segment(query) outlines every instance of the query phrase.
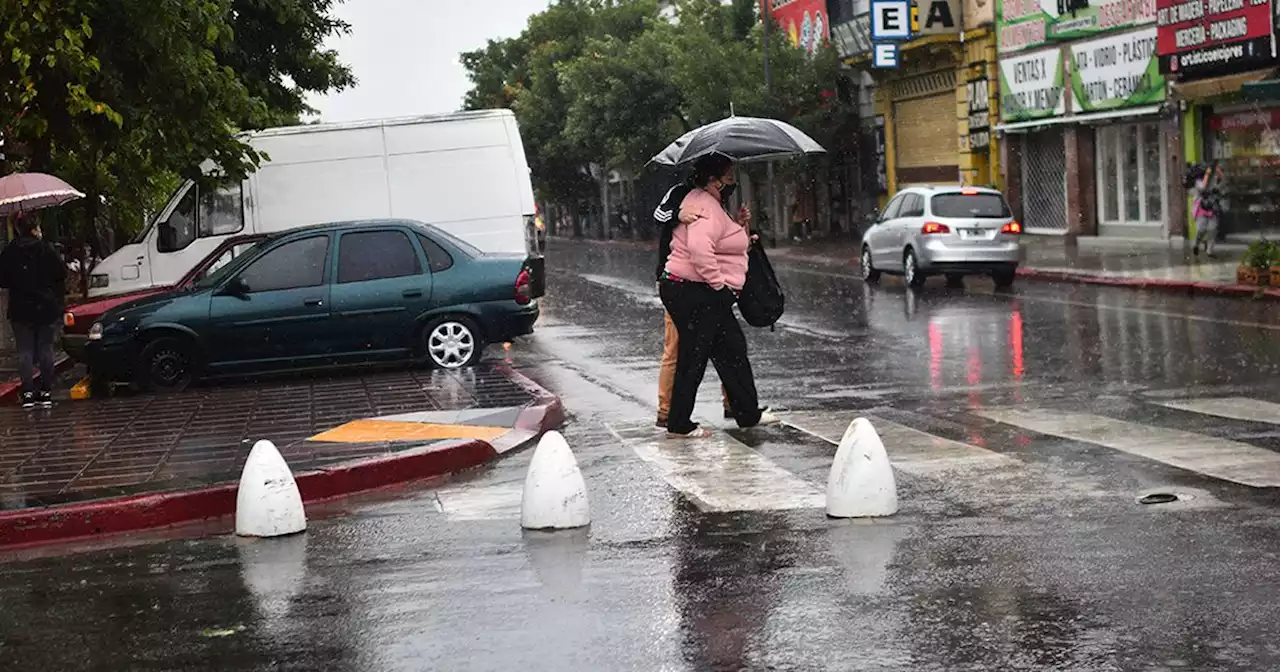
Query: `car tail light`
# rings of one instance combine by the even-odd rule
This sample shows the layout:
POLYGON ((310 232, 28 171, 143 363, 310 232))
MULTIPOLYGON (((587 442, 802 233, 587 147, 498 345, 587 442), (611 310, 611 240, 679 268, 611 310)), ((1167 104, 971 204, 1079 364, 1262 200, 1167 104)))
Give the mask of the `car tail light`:
POLYGON ((1001 230, 1001 233, 1010 234, 1022 234, 1023 229, 1020 223, 1015 220, 1004 225, 1001 230))
POLYGON ((926 222, 921 230, 921 234, 949 234, 951 231, 947 225, 936 222, 926 222))
POLYGON ((516 279, 514 289, 514 298, 517 303, 521 305, 528 305, 532 300, 532 277, 527 269, 522 269, 516 279))
POLYGON ((75 324, 75 314, 69 311, 64 313, 63 322, 65 327, 73 327, 75 324))

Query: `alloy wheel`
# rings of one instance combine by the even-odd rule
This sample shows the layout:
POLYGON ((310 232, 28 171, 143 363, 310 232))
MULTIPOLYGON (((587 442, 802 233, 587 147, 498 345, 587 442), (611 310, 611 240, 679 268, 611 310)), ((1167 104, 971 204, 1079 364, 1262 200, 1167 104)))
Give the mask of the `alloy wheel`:
POLYGON ((430 357, 437 366, 448 369, 457 369, 463 367, 472 357, 476 348, 476 344, 474 336, 468 327, 458 322, 442 322, 434 328, 429 335, 427 344, 430 357))

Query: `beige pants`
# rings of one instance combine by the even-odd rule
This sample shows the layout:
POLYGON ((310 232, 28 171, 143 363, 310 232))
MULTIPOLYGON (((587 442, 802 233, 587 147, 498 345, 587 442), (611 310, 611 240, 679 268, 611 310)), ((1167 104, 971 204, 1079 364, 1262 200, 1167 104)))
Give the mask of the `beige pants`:
MULTIPOLYGON (((668 416, 675 377, 678 355, 679 334, 670 315, 664 312, 664 347, 660 365, 658 401, 658 417, 659 421, 665 422, 668 416)), ((727 392, 722 384, 723 405, 726 412, 730 410, 727 392)))

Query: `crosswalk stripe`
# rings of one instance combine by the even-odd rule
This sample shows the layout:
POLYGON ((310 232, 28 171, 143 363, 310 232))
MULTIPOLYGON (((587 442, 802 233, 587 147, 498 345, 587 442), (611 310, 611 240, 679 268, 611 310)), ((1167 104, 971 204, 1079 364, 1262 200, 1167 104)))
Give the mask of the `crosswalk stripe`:
MULTIPOLYGON (((927 476, 947 471, 1005 467, 1019 464, 1019 460, 982 448, 937 436, 872 415, 865 415, 879 434, 894 467, 912 475, 927 476)), ((815 413, 790 414, 784 420, 784 424, 833 444, 838 445, 852 417, 847 414, 815 413)))
POLYGON ((671 439, 652 427, 630 426, 609 427, 610 431, 633 449, 641 459, 653 465, 668 484, 683 494, 702 512, 724 512, 820 508, 825 506, 825 493, 814 484, 799 478, 722 431, 715 431, 712 438, 699 440, 671 439))
POLYGON ((499 520, 519 519, 523 492, 523 481, 488 485, 464 485, 442 489, 435 494, 435 505, 437 510, 457 521, 499 520))
POLYGON ((1280 425, 1280 404, 1244 397, 1223 397, 1219 398, 1172 400, 1152 402, 1158 405, 1174 409, 1238 420, 1280 425))
POLYGON ((1253 487, 1280 487, 1280 454, 1244 443, 1178 430, 1145 425, 1089 414, 1038 408, 1022 410, 982 410, 975 413, 987 419, 1044 434, 1103 446, 1209 476, 1253 487))

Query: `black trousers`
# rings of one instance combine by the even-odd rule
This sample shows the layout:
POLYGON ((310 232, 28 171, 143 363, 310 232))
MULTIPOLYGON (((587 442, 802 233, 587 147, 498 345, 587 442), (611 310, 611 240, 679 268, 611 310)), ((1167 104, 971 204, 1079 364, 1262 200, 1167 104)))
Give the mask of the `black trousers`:
POLYGON ((35 370, 39 368, 40 376, 38 380, 40 391, 51 391, 57 376, 55 368, 54 339, 56 332, 56 324, 38 324, 18 322, 11 323, 15 338, 18 357, 18 366, 22 392, 35 394, 36 390, 35 370))
POLYGON ((660 287, 660 296, 679 333, 679 349, 667 426, 669 433, 686 434, 698 428, 691 420, 698 390, 704 377, 708 360, 713 363, 726 391, 731 411, 739 427, 752 427, 759 423, 762 413, 747 350, 746 340, 732 308, 735 298, 729 290, 717 291, 704 283, 663 281, 660 287))

